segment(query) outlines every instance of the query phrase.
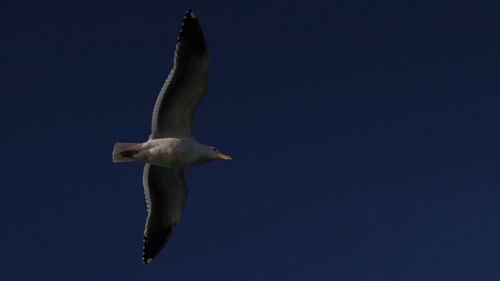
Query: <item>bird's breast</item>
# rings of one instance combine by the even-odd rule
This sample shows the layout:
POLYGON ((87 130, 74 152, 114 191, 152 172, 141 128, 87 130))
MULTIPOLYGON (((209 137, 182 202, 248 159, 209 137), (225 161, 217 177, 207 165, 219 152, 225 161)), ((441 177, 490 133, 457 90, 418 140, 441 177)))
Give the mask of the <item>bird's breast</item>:
POLYGON ((176 168, 180 168, 194 164, 195 161, 188 151, 186 151, 180 147, 174 147, 169 146, 165 147, 155 147, 150 149, 148 155, 149 156, 146 162, 156 165, 160 166, 176 168))

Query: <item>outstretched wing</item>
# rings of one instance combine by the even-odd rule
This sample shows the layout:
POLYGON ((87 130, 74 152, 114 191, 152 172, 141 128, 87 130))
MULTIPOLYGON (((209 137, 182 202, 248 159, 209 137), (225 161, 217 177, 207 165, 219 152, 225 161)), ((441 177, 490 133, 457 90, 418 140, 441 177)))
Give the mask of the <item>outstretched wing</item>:
POLYGON ((145 227, 144 234, 143 262, 147 265, 153 258, 157 256, 168 240, 174 228, 181 216, 183 206, 188 192, 182 169, 176 169, 147 164, 144 166, 143 181, 144 189, 148 212, 148 215, 145 227))
POLYGON ((152 122, 152 133, 151 138, 178 137, 184 137, 191 136, 191 125, 196 110, 199 104, 207 92, 209 73, 209 62, 207 50, 203 32, 198 20, 194 15, 190 9, 185 16, 177 42, 176 47, 173 67, 159 94, 154 108, 152 122))

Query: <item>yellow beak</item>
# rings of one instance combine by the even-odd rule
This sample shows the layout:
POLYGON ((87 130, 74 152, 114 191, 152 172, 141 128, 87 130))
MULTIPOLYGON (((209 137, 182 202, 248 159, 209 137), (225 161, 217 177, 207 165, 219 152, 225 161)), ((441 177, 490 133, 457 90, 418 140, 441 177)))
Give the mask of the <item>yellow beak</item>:
POLYGON ((232 160, 232 156, 231 158, 229 155, 222 153, 218 153, 217 155, 220 159, 227 160, 232 160))

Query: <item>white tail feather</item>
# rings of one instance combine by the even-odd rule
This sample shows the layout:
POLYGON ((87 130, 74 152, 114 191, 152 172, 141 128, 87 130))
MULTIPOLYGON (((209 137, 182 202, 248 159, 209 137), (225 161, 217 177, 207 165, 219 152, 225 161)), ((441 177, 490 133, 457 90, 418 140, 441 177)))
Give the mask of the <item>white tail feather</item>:
POLYGON ((122 162, 127 162, 136 160, 132 157, 123 155, 123 152, 128 152, 131 154, 136 154, 132 152, 140 151, 142 148, 142 144, 140 143, 115 143, 113 151, 112 158, 113 162, 117 163, 122 162))

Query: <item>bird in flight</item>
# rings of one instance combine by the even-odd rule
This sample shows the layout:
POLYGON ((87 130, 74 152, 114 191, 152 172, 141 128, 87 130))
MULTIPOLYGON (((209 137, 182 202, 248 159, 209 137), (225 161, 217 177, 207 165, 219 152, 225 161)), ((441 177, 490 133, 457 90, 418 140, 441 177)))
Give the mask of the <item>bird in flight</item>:
POLYGON ((145 161, 143 176, 143 183, 148 213, 144 232, 143 261, 146 265, 157 256, 168 240, 174 228, 180 219, 184 203, 188 192, 183 172, 185 167, 206 162, 217 159, 231 160, 230 156, 221 152, 215 147, 202 144, 196 141, 192 134, 192 123, 195 112, 200 102, 206 94, 209 76, 209 60, 205 41, 202 29, 198 20, 192 11, 188 10, 184 18, 180 33, 176 45, 173 66, 159 94, 154 107, 152 119, 152 132, 147 141, 142 143, 116 143, 112 154, 113 162, 145 161))

